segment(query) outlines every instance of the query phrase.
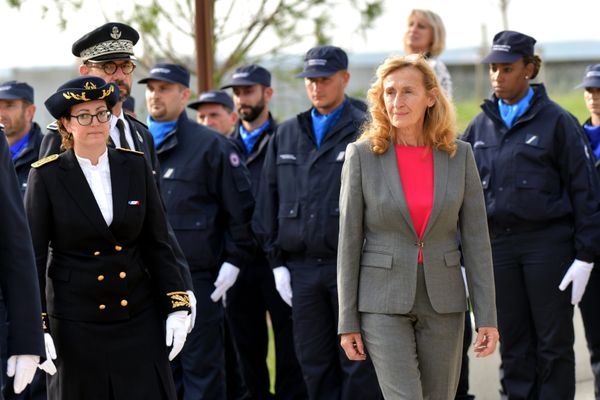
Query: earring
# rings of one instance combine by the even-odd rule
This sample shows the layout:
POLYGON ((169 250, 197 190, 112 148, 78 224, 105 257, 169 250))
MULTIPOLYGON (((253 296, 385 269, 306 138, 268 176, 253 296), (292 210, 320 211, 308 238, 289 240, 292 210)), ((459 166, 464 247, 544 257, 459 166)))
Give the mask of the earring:
POLYGON ((526 74, 525 79, 528 80, 529 78, 528 74, 527 76, 526 74))

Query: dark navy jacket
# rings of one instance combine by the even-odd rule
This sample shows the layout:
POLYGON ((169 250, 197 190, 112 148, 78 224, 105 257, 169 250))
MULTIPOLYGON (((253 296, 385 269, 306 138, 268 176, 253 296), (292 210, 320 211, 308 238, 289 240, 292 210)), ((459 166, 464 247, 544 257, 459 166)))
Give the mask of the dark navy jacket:
POLYGON ((510 129, 506 127, 500 116, 495 95, 481 105, 483 112, 477 115, 464 132, 463 139, 472 144, 484 191, 491 236, 544 229, 553 226, 568 227, 573 230, 577 259, 591 262, 598 251, 600 236, 600 217, 598 185, 598 178, 593 168, 592 156, 580 127, 573 116, 548 98, 544 85, 532 85, 534 94, 529 107, 510 129))
POLYGON ((248 171, 241 161, 237 151, 230 141, 213 130, 189 120, 184 112, 180 116, 175 130, 169 133, 156 150, 162 171, 161 186, 169 220, 186 257, 192 272, 201 270, 216 272, 222 263, 226 261, 240 268, 244 267, 250 259, 255 243, 251 230, 251 220, 254 203, 251 191, 248 171))
POLYGON ((306 256, 333 260, 336 256, 339 227, 339 196, 342 168, 347 144, 355 140, 365 117, 365 113, 350 102, 347 103, 337 124, 323 138, 320 148, 316 147, 312 125, 310 110, 302 113, 278 126, 276 131, 269 144, 264 164, 253 222, 254 231, 262 244, 272 268, 285 265, 288 258, 306 256))
MULTIPOLYGON (((125 118, 129 125, 136 150, 144 153, 144 157, 151 168, 155 181, 160 193, 160 168, 152 136, 145 125, 130 115, 125 112, 125 118)), ((55 122, 47 126, 48 132, 44 135, 39 152, 39 158, 41 159, 53 154, 57 154, 61 153, 61 138, 55 122)), ((180 269, 182 277, 185 283, 186 289, 193 290, 193 285, 187 262, 171 228, 170 224, 168 224, 169 243, 173 249, 180 269)), ((109 147, 114 147, 113 141, 109 139, 109 147)))
POLYGON ((18 180, 21 193, 24 196, 27 186, 27 180, 32 163, 38 160, 39 151, 43 136, 40 128, 38 124, 34 122, 32 125, 27 146, 21 151, 13 161, 18 180))

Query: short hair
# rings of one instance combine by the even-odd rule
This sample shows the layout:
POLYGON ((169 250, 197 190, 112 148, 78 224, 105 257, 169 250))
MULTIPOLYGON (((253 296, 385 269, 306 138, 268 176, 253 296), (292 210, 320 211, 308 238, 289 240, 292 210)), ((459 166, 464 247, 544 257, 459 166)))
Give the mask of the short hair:
MULTIPOLYGON (((414 16, 424 17, 431 28, 433 33, 432 43, 427 56, 436 57, 440 55, 444 51, 446 34, 444 24, 440 16, 433 11, 421 9, 413 9, 409 15, 407 21, 409 21, 414 16)), ((407 53, 411 52, 406 48, 406 37, 408 34, 408 29, 404 34, 405 51, 407 53)))
POLYGON ((363 127, 359 140, 368 140, 372 151, 377 154, 384 154, 394 139, 391 135, 392 126, 385 107, 383 82, 386 77, 397 70, 405 68, 416 68, 423 76, 424 87, 428 92, 435 91, 436 99, 434 105, 428 108, 425 114, 423 130, 426 144, 432 146, 453 156, 457 147, 455 140, 457 135, 455 110, 452 104, 448 99, 433 70, 423 55, 417 54, 403 56, 395 56, 387 58, 377 69, 375 82, 371 86, 367 94, 369 109, 370 119, 363 127))

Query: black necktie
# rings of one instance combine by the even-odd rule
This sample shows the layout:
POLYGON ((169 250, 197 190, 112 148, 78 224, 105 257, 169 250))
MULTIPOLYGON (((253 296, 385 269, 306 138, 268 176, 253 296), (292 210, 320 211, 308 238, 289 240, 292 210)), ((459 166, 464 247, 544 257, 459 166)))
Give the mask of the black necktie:
POLYGON ((131 149, 130 148, 126 139, 125 132, 125 130, 123 121, 119 118, 117 121, 116 125, 118 130, 119 130, 119 136, 120 144, 121 148, 127 149, 131 149))

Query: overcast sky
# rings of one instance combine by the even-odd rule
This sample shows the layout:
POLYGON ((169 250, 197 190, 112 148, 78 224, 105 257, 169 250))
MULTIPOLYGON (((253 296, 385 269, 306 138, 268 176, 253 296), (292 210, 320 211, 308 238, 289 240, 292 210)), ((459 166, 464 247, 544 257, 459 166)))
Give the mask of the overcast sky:
MULTIPOLYGON (((358 21, 354 13, 348 12, 347 0, 338 0, 339 5, 332 12, 336 28, 332 30, 335 44, 350 52, 393 51, 402 51, 402 38, 408 13, 413 8, 428 8, 440 14, 445 23, 447 31, 447 48, 456 48, 480 45, 482 41, 482 25, 486 26, 488 43, 495 33, 503 28, 497 0, 386 0, 384 13, 377 21, 374 28, 364 38, 354 32, 358 21)), ((85 0, 84 10, 69 16, 68 30, 62 31, 57 27, 57 19, 53 12, 45 19, 41 18, 41 4, 50 5, 51 0, 26 0, 22 10, 9 9, 5 0, 0 0, 0 44, 2 51, 0 59, 0 68, 73 64, 75 60, 71 53, 71 43, 82 35, 105 21, 102 7, 107 10, 108 4, 128 4, 127 0, 103 0, 102 5, 97 1, 85 0)), ((597 19, 600 14, 600 0, 510 0, 508 12, 509 28, 529 34, 541 42, 579 40, 600 40, 597 19)), ((302 54, 313 44, 310 40, 297 46, 290 51, 302 54)), ((217 7, 222 7, 226 0, 217 0, 217 7)), ((255 0, 247 0, 246 3, 250 8, 255 0)), ((162 4, 168 4, 168 0, 163 0, 162 4)), ((183 51, 188 51, 189 43, 183 51)))

